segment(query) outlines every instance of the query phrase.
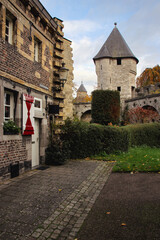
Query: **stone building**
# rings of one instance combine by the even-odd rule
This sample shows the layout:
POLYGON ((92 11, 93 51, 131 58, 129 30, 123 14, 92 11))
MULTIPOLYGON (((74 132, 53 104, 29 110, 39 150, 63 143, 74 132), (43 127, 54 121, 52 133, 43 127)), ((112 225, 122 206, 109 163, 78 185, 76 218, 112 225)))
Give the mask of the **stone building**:
POLYGON ((120 91, 120 93, 122 108, 124 105, 124 100, 132 97, 134 93, 135 87, 135 79, 137 71, 136 69, 138 60, 134 55, 130 49, 122 36, 119 31, 115 22, 115 26, 108 38, 100 50, 97 54, 93 59, 95 64, 98 85, 98 89, 108 90, 116 90, 120 91))
POLYGON ((84 86, 82 82, 81 84, 77 91, 77 95, 75 99, 74 100, 74 115, 79 118, 78 119, 86 122, 90 122, 91 120, 91 96, 88 96, 87 91, 84 86))
POLYGON ((36 167, 45 160, 45 150, 48 144, 49 123, 54 120, 57 123, 61 123, 67 116, 71 117, 73 114, 73 107, 71 103, 72 95, 73 66, 72 55, 71 42, 64 38, 63 27, 63 21, 57 18, 52 18, 40 2, 39 0, 0 0, 0 179, 6 177, 12 177, 29 169, 36 167), (4 132, 3 126, 4 122, 8 122, 10 120, 14 121, 20 129, 20 133, 16 135, 11 135, 11 130, 9 135, 4 132), (61 76, 66 66, 68 69, 68 82, 65 82, 61 76), (64 67, 63 63, 67 64, 64 67))

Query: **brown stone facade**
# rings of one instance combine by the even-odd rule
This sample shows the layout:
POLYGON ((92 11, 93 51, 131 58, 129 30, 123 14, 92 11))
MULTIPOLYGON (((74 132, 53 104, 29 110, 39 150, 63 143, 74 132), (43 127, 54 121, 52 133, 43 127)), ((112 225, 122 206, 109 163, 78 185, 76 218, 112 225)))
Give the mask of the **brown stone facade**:
POLYGON ((70 118, 71 120, 73 117, 73 62, 72 58, 73 54, 72 55, 71 41, 67 40, 69 39, 64 39, 64 60, 66 65, 65 65, 68 70, 69 68, 69 71, 67 81, 64 87, 64 92, 65 96, 64 103, 64 110, 63 108, 64 119, 70 118))
POLYGON ((39 87, 40 83, 44 85, 49 88, 49 79, 50 73, 45 70, 41 67, 40 63, 36 62, 34 62, 26 58, 18 52, 16 47, 10 44, 5 42, 1 39, 0 40, 0 70, 9 74, 24 81, 25 82, 30 83, 39 87), (38 80, 40 79, 35 76, 36 71, 37 72, 38 72, 40 76, 41 81, 38 80))
POLYGON ((63 121, 65 118, 63 113, 65 107, 70 117, 72 114, 72 104, 71 100, 72 92, 73 68, 71 42, 67 40, 67 47, 64 49, 63 25, 63 21, 55 18, 53 19, 43 6, 39 0, 0 0, 0 180, 11 177, 12 167, 17 164, 19 173, 23 173, 29 169, 34 168, 45 162, 45 150, 48 145, 48 140, 50 121, 54 121, 54 113, 48 113, 49 105, 59 105, 60 109, 60 114, 55 118, 63 121), (64 87, 60 88, 59 72, 63 62, 65 62, 69 71, 68 89, 66 90, 67 96, 71 99, 64 104, 65 96, 63 91, 64 87), (6 135, 3 129, 3 123, 12 120, 20 129, 19 135, 6 135), (25 128, 28 128, 28 117, 30 118, 29 125, 32 130, 26 136, 24 133, 25 128), (26 100, 25 96, 28 96, 30 100, 26 100), (33 100, 33 102, 26 102, 33 100), (58 90, 57 92, 55 86, 58 90))

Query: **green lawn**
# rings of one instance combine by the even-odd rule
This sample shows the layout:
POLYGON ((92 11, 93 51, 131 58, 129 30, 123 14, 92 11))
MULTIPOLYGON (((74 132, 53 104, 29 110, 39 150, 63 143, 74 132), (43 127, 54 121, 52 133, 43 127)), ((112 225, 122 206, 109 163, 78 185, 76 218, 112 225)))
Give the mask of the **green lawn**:
POLYGON ((113 168, 113 172, 159 172, 160 170, 160 148, 151 148, 147 146, 142 146, 144 147, 138 147, 130 148, 128 152, 127 153, 113 154, 108 155, 104 154, 103 156, 95 156, 94 158, 101 160, 108 161, 115 161, 115 165, 113 168))

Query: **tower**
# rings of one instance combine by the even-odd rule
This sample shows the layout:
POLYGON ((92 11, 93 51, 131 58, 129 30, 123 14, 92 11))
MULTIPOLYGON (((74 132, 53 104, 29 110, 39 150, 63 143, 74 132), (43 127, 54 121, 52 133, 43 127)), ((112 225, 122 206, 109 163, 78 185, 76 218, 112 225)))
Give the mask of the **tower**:
POLYGON ((79 102, 83 100, 84 100, 84 99, 87 95, 87 91, 84 86, 82 81, 81 84, 77 91, 77 99, 79 102))
POLYGON ((117 25, 115 22, 115 26, 108 38, 98 53, 93 59, 95 64, 98 85, 98 89, 109 90, 116 90, 120 91, 121 103, 123 108, 124 99, 132 98, 135 87, 135 78, 137 71, 137 66, 138 60, 131 51, 117 27, 117 25))

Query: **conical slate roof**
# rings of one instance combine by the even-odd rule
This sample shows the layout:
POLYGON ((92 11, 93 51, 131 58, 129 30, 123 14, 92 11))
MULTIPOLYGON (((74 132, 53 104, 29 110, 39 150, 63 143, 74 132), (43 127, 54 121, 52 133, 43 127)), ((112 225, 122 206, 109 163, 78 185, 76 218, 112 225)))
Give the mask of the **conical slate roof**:
POLYGON ((82 82, 78 90, 76 91, 79 92, 87 92, 87 91, 84 86, 82 82))
POLYGON ((115 26, 108 38, 98 53, 93 59, 94 61, 98 59, 107 58, 134 58, 137 62, 138 64, 138 60, 134 55, 128 46, 126 42, 116 26, 116 23, 115 26))

